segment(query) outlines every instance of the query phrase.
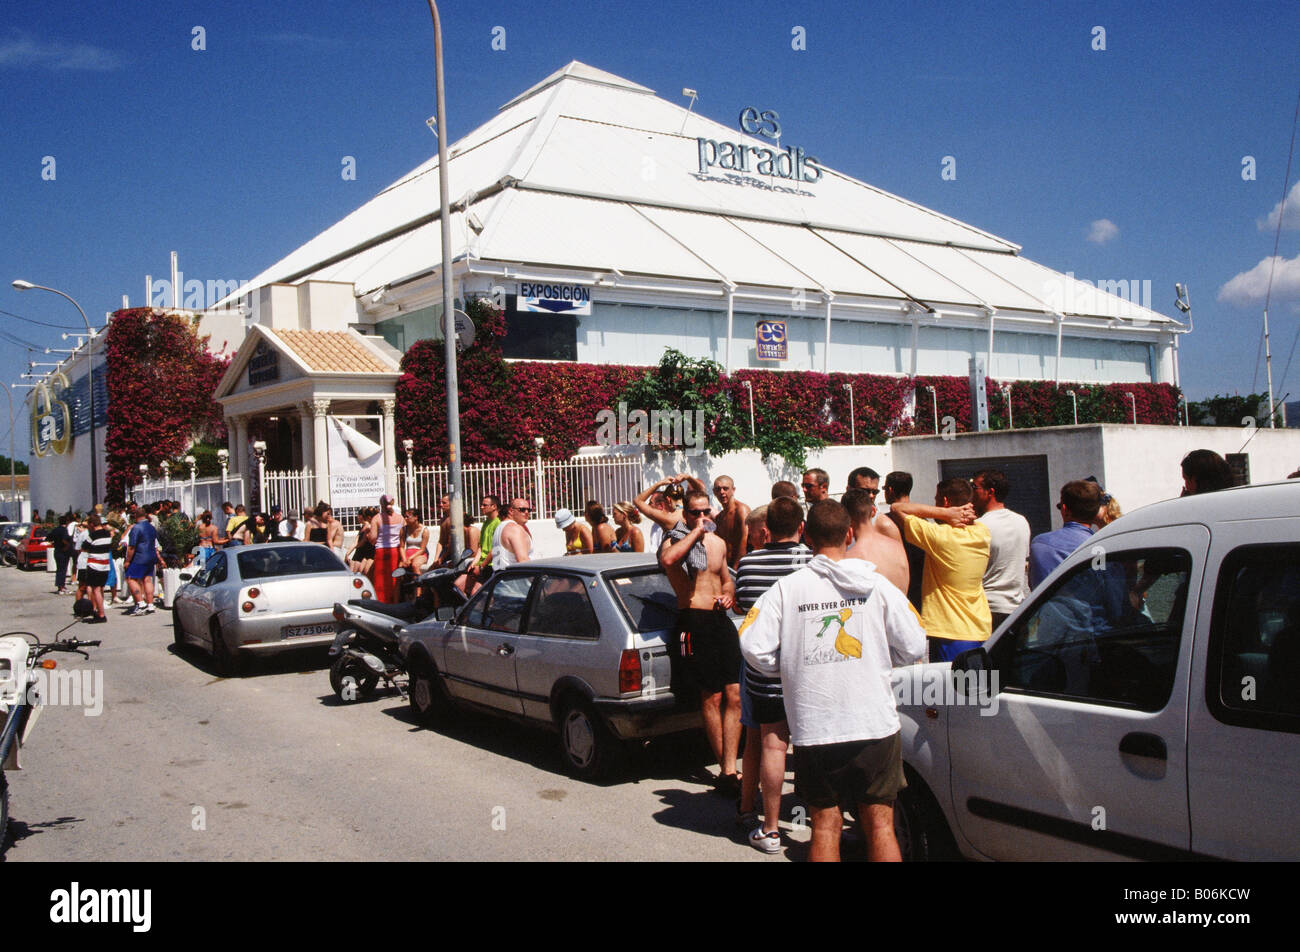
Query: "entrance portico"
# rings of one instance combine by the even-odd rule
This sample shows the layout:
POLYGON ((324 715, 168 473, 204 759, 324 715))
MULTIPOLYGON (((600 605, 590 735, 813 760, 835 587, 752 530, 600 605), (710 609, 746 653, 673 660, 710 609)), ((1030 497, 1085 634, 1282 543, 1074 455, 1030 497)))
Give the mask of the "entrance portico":
POLYGON ((266 442, 268 470, 311 470, 316 500, 330 500, 329 417, 344 418, 354 430, 358 421, 379 417, 373 440, 383 447, 384 483, 391 492, 396 488, 394 389, 400 374, 398 353, 380 339, 364 337, 354 330, 325 331, 278 329, 254 323, 215 392, 228 426, 231 470, 251 476, 257 471, 251 445, 257 440, 266 442))

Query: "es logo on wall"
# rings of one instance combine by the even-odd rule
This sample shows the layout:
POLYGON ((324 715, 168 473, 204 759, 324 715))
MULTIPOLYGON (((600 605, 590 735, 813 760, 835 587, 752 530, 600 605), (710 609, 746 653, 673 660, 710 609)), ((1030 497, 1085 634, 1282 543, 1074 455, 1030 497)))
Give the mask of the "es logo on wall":
POLYGON ((71 414, 67 404, 53 394, 66 392, 69 388, 68 379, 60 372, 56 372, 34 388, 32 398, 32 451, 36 457, 41 458, 51 453, 59 455, 66 453, 71 442, 72 430, 71 414), (52 380, 61 384, 59 391, 52 391, 49 384, 52 380))
POLYGON ((757 321, 756 326, 756 338, 757 358, 763 360, 788 360, 788 347, 786 321, 757 321))

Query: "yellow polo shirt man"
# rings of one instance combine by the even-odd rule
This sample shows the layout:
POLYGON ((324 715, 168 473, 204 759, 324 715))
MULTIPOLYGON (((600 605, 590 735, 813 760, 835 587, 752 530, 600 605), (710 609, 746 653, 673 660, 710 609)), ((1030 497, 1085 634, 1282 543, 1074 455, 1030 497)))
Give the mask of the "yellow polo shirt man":
MULTIPOLYGON (((922 622, 931 641, 931 661, 947 660, 985 641, 991 634, 992 618, 983 587, 983 579, 990 553, 991 535, 986 525, 973 521, 965 526, 927 522, 925 516, 941 517, 933 508, 912 504, 899 504, 894 508, 908 511, 899 513, 903 538, 924 551, 926 556, 922 579, 922 622)), ((949 511, 968 506, 971 490, 967 481, 954 479, 941 482, 936 492, 936 506, 949 511)))

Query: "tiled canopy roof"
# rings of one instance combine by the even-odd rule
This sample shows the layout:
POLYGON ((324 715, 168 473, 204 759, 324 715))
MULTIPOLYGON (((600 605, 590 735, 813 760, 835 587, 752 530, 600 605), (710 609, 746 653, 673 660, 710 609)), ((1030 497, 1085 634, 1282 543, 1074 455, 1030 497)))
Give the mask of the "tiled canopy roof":
POLYGON ((398 368, 389 365, 368 348, 354 333, 345 331, 319 331, 278 329, 274 333, 312 372, 333 373, 394 373, 398 368))

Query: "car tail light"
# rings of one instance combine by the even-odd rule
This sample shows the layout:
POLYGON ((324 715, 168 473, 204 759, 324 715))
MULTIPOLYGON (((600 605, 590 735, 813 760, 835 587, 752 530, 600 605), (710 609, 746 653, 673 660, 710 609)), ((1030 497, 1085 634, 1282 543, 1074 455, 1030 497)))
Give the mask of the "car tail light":
POLYGON ((364 583, 363 579, 359 578, 353 578, 352 583, 354 588, 358 589, 362 588, 364 583))
POLYGON ((373 598, 373 593, 368 590, 362 591, 362 599, 369 599, 373 598))
POLYGON ((242 603, 242 610, 246 613, 252 612, 254 609, 254 603, 251 601, 246 601, 242 603))
POLYGON ((254 599, 258 598, 261 593, 259 588, 253 587, 255 588, 250 588, 247 594, 249 598, 254 599))
POLYGON ((639 650, 627 649, 621 653, 619 668, 619 693, 628 693, 641 691, 642 673, 639 650))

